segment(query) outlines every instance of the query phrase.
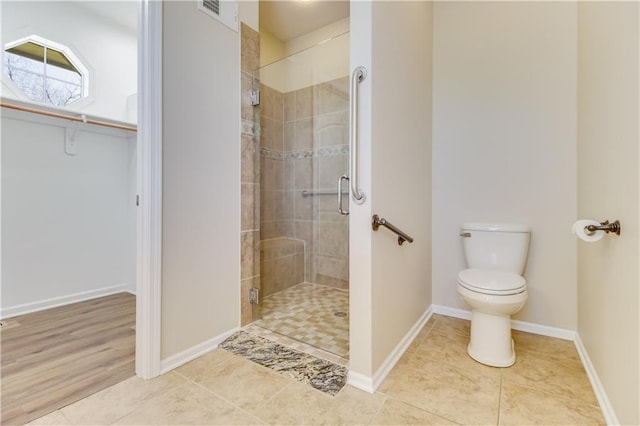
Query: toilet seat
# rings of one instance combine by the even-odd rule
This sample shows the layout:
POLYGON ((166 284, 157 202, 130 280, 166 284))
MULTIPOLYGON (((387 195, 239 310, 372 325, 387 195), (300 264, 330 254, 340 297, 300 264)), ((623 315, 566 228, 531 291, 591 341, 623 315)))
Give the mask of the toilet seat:
POLYGON ((484 294, 497 295, 509 295, 521 293, 526 290, 526 282, 524 278, 517 274, 505 271, 498 270, 480 269, 471 268, 461 271, 458 275, 458 281, 460 285, 472 291, 484 294))

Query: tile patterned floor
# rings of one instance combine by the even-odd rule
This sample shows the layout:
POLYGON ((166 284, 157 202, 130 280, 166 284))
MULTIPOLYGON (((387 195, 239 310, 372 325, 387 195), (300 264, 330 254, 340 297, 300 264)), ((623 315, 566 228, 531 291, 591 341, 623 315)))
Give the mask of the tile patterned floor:
POLYGON ((368 394, 347 385, 336 396, 332 397, 224 350, 216 350, 165 375, 149 381, 132 378, 128 380, 37 420, 32 424, 83 425, 124 424, 128 425, 211 424, 345 424, 395 425, 418 424, 573 424, 604 424, 604 419, 572 342, 518 332, 514 332, 518 360, 514 366, 503 369, 484 366, 470 359, 466 352, 469 322, 434 314, 375 394, 368 394))
POLYGON ((263 298, 262 318, 254 324, 274 332, 308 344, 344 358, 348 358, 349 350, 349 315, 342 317, 334 315, 338 312, 349 313, 349 295, 348 291, 310 283, 302 283, 263 298))

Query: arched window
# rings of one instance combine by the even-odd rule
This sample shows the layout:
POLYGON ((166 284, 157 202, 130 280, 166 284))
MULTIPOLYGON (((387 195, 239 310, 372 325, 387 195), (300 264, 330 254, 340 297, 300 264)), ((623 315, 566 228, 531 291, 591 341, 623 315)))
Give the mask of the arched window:
POLYGON ((70 49, 57 43, 35 36, 30 37, 7 44, 3 53, 3 72, 20 91, 30 100, 58 106, 67 106, 88 95, 88 70, 80 62, 70 49))

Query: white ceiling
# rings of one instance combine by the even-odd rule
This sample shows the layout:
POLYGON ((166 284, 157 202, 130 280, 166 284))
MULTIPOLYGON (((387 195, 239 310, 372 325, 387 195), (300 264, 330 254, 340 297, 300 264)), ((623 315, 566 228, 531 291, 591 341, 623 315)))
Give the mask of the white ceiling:
MULTIPOLYGON (((348 17, 350 12, 349 1, 337 0, 259 0, 260 25, 281 41, 285 42, 304 34, 348 17)), ((131 30, 135 31, 137 27, 137 11, 138 1, 115 1, 79 1, 74 3, 108 20, 119 24, 131 30)))
POLYGON ((350 16, 349 1, 333 0, 290 0, 286 1, 260 0, 259 5, 260 26, 264 28, 283 42, 287 41, 342 19, 350 16))
POLYGON ((78 1, 73 3, 87 9, 105 19, 119 24, 130 30, 136 31, 137 27, 138 1, 78 1))

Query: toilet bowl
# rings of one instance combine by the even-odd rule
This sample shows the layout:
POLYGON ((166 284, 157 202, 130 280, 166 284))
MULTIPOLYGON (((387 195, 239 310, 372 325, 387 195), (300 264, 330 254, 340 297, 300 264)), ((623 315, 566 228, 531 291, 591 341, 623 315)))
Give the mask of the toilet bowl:
POLYGON ((524 305, 528 297, 525 280, 519 275, 503 271, 475 269, 467 269, 459 272, 457 291, 460 297, 472 309, 471 336, 467 351, 470 356, 477 361, 484 364, 497 367, 507 367, 513 365, 516 359, 511 334, 511 315, 519 311, 524 305))
POLYGON ((462 226, 463 245, 468 269, 462 270, 458 275, 457 291, 462 300, 470 307, 472 312, 470 341, 467 350, 469 355, 478 362, 495 367, 507 367, 514 364, 516 358, 513 341, 511 337, 511 316, 519 311, 524 305, 528 297, 526 282, 522 275, 526 261, 528 250, 530 231, 527 225, 486 224, 468 223, 462 226))

